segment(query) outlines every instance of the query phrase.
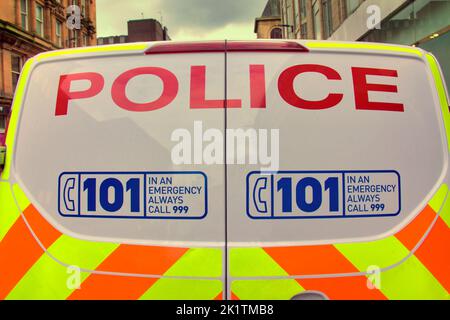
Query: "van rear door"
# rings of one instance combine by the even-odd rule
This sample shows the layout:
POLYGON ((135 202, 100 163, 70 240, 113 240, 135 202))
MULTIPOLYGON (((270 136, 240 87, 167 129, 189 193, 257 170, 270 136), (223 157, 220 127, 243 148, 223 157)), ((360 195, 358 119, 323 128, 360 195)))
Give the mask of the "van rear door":
MULTIPOLYGON (((327 47, 327 42, 310 42, 301 44, 310 49, 287 50, 282 45, 272 50, 227 51, 227 94, 229 98, 241 97, 243 109, 227 109, 227 130, 244 130, 232 138, 245 140, 253 149, 247 153, 246 165, 227 165, 227 225, 230 256, 229 268, 232 293, 239 298, 290 298, 304 289, 324 289, 328 280, 311 282, 294 279, 346 274, 361 274, 333 244, 375 241, 395 234, 418 215, 448 176, 448 150, 442 112, 432 76, 423 52, 412 48, 342 43, 340 47, 327 47)), ((379 258, 370 260, 376 255, 368 249, 365 253, 365 262, 384 267, 379 258)), ((386 253, 392 249, 385 247, 386 253)))
MULTIPOLYGON (((185 277, 189 279, 208 278, 201 290, 191 290, 189 282, 179 280, 179 287, 170 282, 158 287, 163 295, 159 295, 144 285, 134 297, 178 298, 199 297, 211 300, 223 292, 223 252, 225 240, 224 210, 225 206, 224 164, 201 165, 194 156, 194 124, 200 123, 204 130, 211 128, 224 132, 224 111, 215 112, 195 105, 200 100, 224 100, 225 55, 223 50, 215 52, 188 52, 184 54, 161 54, 157 49, 148 51, 149 44, 140 44, 140 50, 129 50, 125 47, 102 47, 38 55, 33 63, 25 91, 15 145, 12 175, 37 212, 58 232, 82 245, 79 250, 70 246, 63 251, 72 255, 58 253, 53 245, 45 248, 55 259, 65 265, 75 265, 93 274, 98 271, 121 275, 137 274, 143 277, 185 277), (94 254, 93 249, 103 243, 111 243, 112 252, 103 253, 99 266, 81 262, 77 257, 94 254), (196 80, 201 90, 192 96, 190 83, 196 80), (164 291, 164 285, 175 290, 164 291), (197 79, 190 78, 195 71, 197 79), (206 77, 209 85, 204 89, 206 77)), ((76 298, 82 298, 86 291, 76 291, 76 298)), ((34 230, 37 240, 46 235, 34 230)), ((103 298, 110 293, 105 289, 103 298)))

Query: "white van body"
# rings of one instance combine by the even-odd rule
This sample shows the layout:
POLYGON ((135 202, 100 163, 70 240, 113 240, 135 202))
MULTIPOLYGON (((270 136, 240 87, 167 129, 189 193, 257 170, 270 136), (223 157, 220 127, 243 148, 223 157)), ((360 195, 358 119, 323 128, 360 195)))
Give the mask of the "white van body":
MULTIPOLYGON (((291 41, 217 42, 207 43, 145 43, 121 46, 108 46, 43 53, 29 62, 27 78, 17 113, 13 146, 7 146, 10 160, 8 183, 19 186, 30 202, 48 223, 62 234, 89 242, 115 243, 137 246, 208 248, 221 250, 221 272, 217 277, 223 284, 223 298, 230 298, 233 279, 239 279, 240 271, 233 275, 230 270, 243 268, 244 259, 233 260, 233 249, 320 246, 381 241, 400 232, 420 214, 442 186, 449 183, 449 144, 444 121, 445 114, 428 60, 429 54, 417 48, 376 44, 291 41)), ((244 276, 265 280, 265 272, 244 276)), ((330 266, 328 273, 341 273, 330 266)), ((301 278, 303 274, 289 274, 301 278)))

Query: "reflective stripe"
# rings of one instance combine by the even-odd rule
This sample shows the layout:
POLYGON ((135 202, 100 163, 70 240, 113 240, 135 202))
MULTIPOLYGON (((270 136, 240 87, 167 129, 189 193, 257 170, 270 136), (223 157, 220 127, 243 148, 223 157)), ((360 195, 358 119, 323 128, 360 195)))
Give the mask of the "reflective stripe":
POLYGON ((231 286, 232 294, 237 298, 241 300, 288 300, 305 290, 297 282, 297 281, 289 279, 277 280, 238 280, 232 281, 231 286))
MULTIPOLYGON (((230 250, 230 273, 232 277, 242 277, 249 276, 253 277, 276 276, 288 276, 288 273, 270 257, 270 255, 261 248, 235 248, 230 250)), ((289 299, 304 290, 302 286, 296 281, 292 279, 284 280, 234 280, 231 284, 231 289, 233 294, 240 299, 289 299)))
POLYGON ((89 47, 53 51, 42 53, 36 56, 36 59, 39 61, 50 58, 71 55, 87 53, 117 52, 124 51, 122 52, 129 51, 144 51, 148 48, 148 44, 144 43, 139 43, 135 44, 126 44, 105 46, 89 47))
MULTIPOLYGON (((309 246, 278 248, 266 248, 265 251, 285 270, 291 275, 324 274, 359 272, 333 245, 319 245, 317 246, 309 246)), ((296 279, 306 290, 315 290, 323 292, 331 299, 385 299, 384 295, 377 289, 369 289, 367 285, 367 280, 365 276, 355 277, 341 277, 337 276, 320 279, 296 279)))
POLYGON ((432 198, 428 204, 434 211, 435 212, 439 212, 444 201, 447 195, 448 190, 448 186, 446 184, 442 184, 436 193, 432 198))
POLYGON ((450 194, 449 194, 440 212, 440 217, 449 228, 450 228, 450 194))
MULTIPOLYGON (((214 299, 223 289, 222 281, 195 279, 175 279, 159 278, 139 299, 214 299)), ((171 267, 164 274, 164 276, 208 276, 214 277, 222 275, 222 250, 218 249, 197 249, 190 249, 171 267)))
POLYGON ((324 41, 325 42, 315 41, 307 41, 305 45, 309 48, 334 49, 334 48, 349 49, 358 49, 358 50, 362 49, 393 52, 406 53, 418 55, 420 57, 422 57, 422 53, 419 49, 390 45, 383 44, 365 43, 344 43, 324 41))
POLYGON ((419 242, 421 240, 432 224, 436 217, 436 212, 431 207, 427 205, 425 209, 416 217, 402 230, 395 235, 409 250, 412 250, 419 242))
MULTIPOLYGON (((180 248, 154 247, 145 246, 121 245, 99 265, 96 270, 114 270, 118 272, 128 273, 161 275, 181 257, 188 250, 180 248)), ((83 282, 81 290, 77 290, 68 298, 73 299, 137 299, 158 279, 141 277, 94 274, 92 274, 83 282)))
MULTIPOLYGON (((74 273, 69 271, 69 269, 54 260, 47 254, 43 254, 37 262, 21 280, 7 298, 10 299, 65 299, 71 294, 74 289, 67 286, 72 283, 74 273)), ((86 268, 95 269, 118 245, 109 243, 88 242, 62 235, 55 243, 48 248, 48 251, 63 262, 67 262, 74 266, 86 268)), ((80 274, 82 282, 89 274, 84 272, 80 274)))
POLYGON ((444 200, 447 195, 448 188, 444 183, 430 202, 430 204, 403 230, 395 235, 409 250, 413 250, 432 224, 436 217, 436 212, 440 214, 427 237, 414 254, 448 291, 450 289, 450 275, 449 271, 450 261, 450 252, 448 248, 450 241, 450 230, 442 218, 442 213, 448 214, 445 210, 449 209, 443 204, 444 200))
POLYGON ((9 122, 7 135, 6 139, 6 143, 7 149, 4 169, 1 174, 1 179, 8 180, 10 175, 10 170, 17 128, 18 120, 25 92, 25 88, 34 59, 30 57, 27 61, 22 69, 20 77, 15 92, 13 103, 11 109, 11 117, 9 122))
POLYGON ((213 300, 223 290, 222 281, 218 280, 185 279, 168 279, 162 278, 157 281, 149 290, 140 297, 141 300, 213 300))
POLYGON ((7 182, 0 182, 0 243, 8 231, 13 225, 19 217, 20 215, 19 211, 16 206, 14 200, 9 183, 7 182))
MULTIPOLYGON (((415 256, 411 256, 406 261, 395 267, 380 274, 381 278, 381 290, 384 295, 390 299, 444 299, 448 297, 447 292, 415 256)), ((378 241, 362 243, 344 244, 339 244, 335 246, 362 272, 367 272, 369 267, 374 266, 381 268, 388 266, 402 259, 408 255, 409 251, 399 240, 394 237, 391 237, 378 241)))
POLYGON ((443 80, 436 60, 431 54, 427 54, 426 57, 428 61, 434 80, 436 89, 439 97, 440 107, 441 105, 442 115, 446 131, 448 147, 450 152, 450 121, 449 106, 443 80))
POLYGON ((187 251, 169 270, 163 274, 166 276, 176 276, 199 277, 218 277, 222 276, 222 256, 223 252, 221 249, 209 248, 192 248, 187 251))
MULTIPOLYGON (((43 251, 29 230, 23 219, 19 218, 14 224, 0 243, 0 277, 1 281, 0 290, 0 299, 3 299, 16 284, 27 272, 38 259, 43 255, 43 251)), ((28 222, 36 232, 40 233, 40 241, 46 247, 52 244, 61 234, 46 222, 36 210, 33 206, 29 206, 25 211, 28 222)))
POLYGON ((357 271, 355 267, 332 245, 317 245, 315 246, 278 247, 263 249, 290 275, 300 275, 346 273, 357 271))
POLYGON ((368 288, 368 280, 366 276, 339 277, 328 278, 306 279, 298 279, 299 283, 307 290, 319 291, 326 294, 329 299, 336 300, 345 300, 349 299, 354 300, 385 300, 386 298, 381 291, 374 287, 368 288))
MULTIPOLYGON (((433 275, 447 290, 450 290, 450 251, 449 247, 450 243, 450 230, 446 224, 444 223, 442 219, 438 219, 422 245, 418 249, 415 253, 415 255, 433 275)), ((411 250, 413 248, 407 247, 411 250)))

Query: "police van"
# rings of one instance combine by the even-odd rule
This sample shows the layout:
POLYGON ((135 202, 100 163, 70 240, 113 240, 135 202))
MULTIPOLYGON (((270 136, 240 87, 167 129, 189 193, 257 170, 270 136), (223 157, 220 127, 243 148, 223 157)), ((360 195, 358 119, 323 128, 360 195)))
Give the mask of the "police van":
POLYGON ((450 120, 448 96, 439 64, 431 54, 415 47, 355 42, 303 41, 217 41, 209 42, 152 42, 70 49, 42 53, 26 62, 16 91, 2 161, 0 188, 0 299, 422 299, 450 299, 450 223, 449 174, 450 120))

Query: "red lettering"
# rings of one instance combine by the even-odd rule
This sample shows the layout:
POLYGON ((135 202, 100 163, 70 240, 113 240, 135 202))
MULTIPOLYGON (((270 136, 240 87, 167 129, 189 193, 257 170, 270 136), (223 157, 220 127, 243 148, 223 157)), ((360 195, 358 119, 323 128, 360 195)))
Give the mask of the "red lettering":
POLYGON ((67 115, 68 109, 68 104, 70 100, 90 98, 98 94, 103 89, 104 83, 104 79, 100 74, 92 72, 87 72, 85 73, 79 73, 75 74, 61 75, 60 78, 57 96, 55 112, 55 116, 67 115), (72 81, 77 81, 80 80, 86 80, 90 82, 90 86, 88 89, 81 91, 70 91, 72 81))
POLYGON ((308 72, 314 72, 322 74, 329 80, 342 80, 338 72, 331 68, 326 66, 313 64, 305 64, 303 65, 296 65, 288 68, 281 73, 278 82, 278 88, 281 96, 286 102, 295 107, 303 109, 313 110, 317 110, 330 108, 338 104, 343 99, 343 94, 337 93, 330 93, 325 99, 317 101, 311 101, 303 99, 297 95, 294 89, 294 79, 300 74, 308 72))
POLYGON ((250 65, 249 69, 250 73, 250 108, 266 108, 266 97, 265 76, 265 72, 264 65, 250 65))
POLYGON ((111 89, 112 100, 120 107, 126 110, 140 112, 156 110, 164 107, 173 101, 178 92, 178 80, 174 74, 166 69, 158 67, 141 67, 132 69, 125 72, 118 76, 114 82, 111 89), (137 103, 129 100, 126 94, 126 86, 130 80, 139 75, 154 75, 160 78, 163 83, 163 90, 159 98, 154 101, 143 103, 137 103))
POLYGON ((352 69, 355 97, 355 103, 356 109, 365 110, 399 111, 404 112, 404 105, 400 103, 374 102, 369 101, 369 91, 385 92, 398 93, 397 86, 393 85, 367 83, 367 75, 394 77, 398 77, 397 70, 366 68, 353 67, 352 69))
POLYGON ((241 108, 241 100, 237 99, 223 100, 218 99, 212 100, 206 100, 205 96, 206 86, 206 66, 191 66, 191 87, 190 106, 192 109, 211 108, 241 108))

